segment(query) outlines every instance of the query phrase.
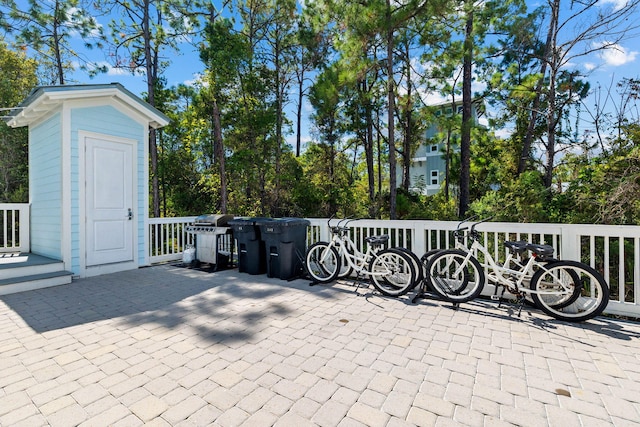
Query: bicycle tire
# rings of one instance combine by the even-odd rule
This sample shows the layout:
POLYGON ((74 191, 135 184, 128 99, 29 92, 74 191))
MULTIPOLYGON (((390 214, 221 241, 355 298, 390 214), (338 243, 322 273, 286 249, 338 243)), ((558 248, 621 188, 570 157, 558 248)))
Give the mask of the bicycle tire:
POLYGON ((318 242, 310 246, 305 257, 306 266, 308 273, 315 282, 323 283, 327 283, 335 280, 340 272, 340 258, 337 251, 334 247, 330 247, 328 243, 324 242, 318 242))
MULTIPOLYGON (((581 287, 575 286, 573 292, 560 296, 555 302, 547 301, 555 309, 560 309, 572 304, 580 297, 581 293, 581 287)), ((567 271, 572 277, 575 282, 579 282, 580 280, 579 275, 572 269, 567 271)), ((561 261, 557 260, 553 260, 553 261, 546 264, 542 268, 548 268, 554 264, 561 261)), ((532 302, 539 308, 541 307, 534 301, 532 302)), ((529 284, 531 288, 531 280, 529 284)))
POLYGON ((423 264, 425 269, 428 264, 429 259, 434 255, 442 251, 441 249, 433 249, 422 255, 422 257, 420 259, 423 264))
POLYGON ((414 282, 411 289, 414 289, 418 284, 423 282, 424 278, 424 266, 421 261, 415 253, 408 249, 403 247, 395 247, 394 249, 398 250, 404 253, 409 257, 413 264, 416 275, 414 282))
POLYGON ((460 303, 469 301, 477 297, 481 292, 485 284, 485 276, 484 271, 478 260, 464 251, 452 249, 440 251, 432 255, 429 259, 427 267, 427 280, 429 280, 431 287, 441 298, 449 302, 460 303))
POLYGON ((403 252, 393 248, 380 250, 369 263, 369 272, 373 286, 382 294, 387 296, 396 297, 402 296, 411 290, 414 283, 416 274, 412 261, 409 256, 403 252))
POLYGON ((339 270, 338 277, 339 278, 345 278, 351 276, 353 272, 353 268, 348 262, 346 258, 347 256, 345 252, 346 250, 345 248, 343 252, 343 250, 339 251, 340 259, 340 264, 341 266, 339 270))
POLYGON ((541 292, 531 294, 532 299, 543 312, 559 320, 574 322, 585 321, 597 316, 603 312, 609 301, 609 287, 601 274, 588 265, 575 261, 559 261, 538 270, 531 279, 531 289, 535 292, 541 292), (553 292, 554 288, 558 293, 547 294, 543 292, 553 292))
MULTIPOLYGON (((547 268, 560 260, 555 259, 549 259, 544 261, 537 261, 534 266, 535 270, 522 281, 521 286, 531 288, 532 279, 535 272, 540 269, 547 268)), ((575 296, 568 295, 563 298, 560 298, 552 305, 556 308, 561 308, 572 303, 579 295, 579 289, 576 289, 575 296)), ((533 299, 530 293, 525 294, 525 302, 530 305, 540 308, 538 304, 533 299)), ((527 258, 520 264, 515 266, 515 271, 522 271, 522 267, 527 263, 527 258)))

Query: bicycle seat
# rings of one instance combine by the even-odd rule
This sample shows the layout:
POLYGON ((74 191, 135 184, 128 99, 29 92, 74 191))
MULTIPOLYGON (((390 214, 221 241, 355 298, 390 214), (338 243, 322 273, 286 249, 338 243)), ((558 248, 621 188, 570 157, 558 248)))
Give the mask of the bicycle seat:
POLYGON ((552 246, 543 244, 527 244, 526 248, 535 254, 542 257, 547 257, 553 255, 554 251, 554 249, 552 246))
POLYGON ((504 244, 512 253, 515 253, 520 254, 527 250, 529 243, 525 241, 505 241, 504 244))
POLYGON ((389 235, 379 235, 375 236, 370 236, 366 238, 365 239, 366 242, 372 245, 383 245, 387 243, 389 239, 389 235))

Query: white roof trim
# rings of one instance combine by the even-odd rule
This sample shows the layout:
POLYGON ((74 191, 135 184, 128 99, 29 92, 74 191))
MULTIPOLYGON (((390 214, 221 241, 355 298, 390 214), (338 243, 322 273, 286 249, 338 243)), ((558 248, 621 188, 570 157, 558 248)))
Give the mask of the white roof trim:
POLYGON ((112 84, 98 85, 52 86, 35 88, 25 101, 8 116, 7 124, 12 127, 23 127, 35 122, 59 107, 65 102, 73 100, 109 98, 123 104, 139 113, 149 122, 150 127, 159 128, 167 125, 170 121, 168 117, 155 108, 127 90, 121 84, 113 83, 112 84))

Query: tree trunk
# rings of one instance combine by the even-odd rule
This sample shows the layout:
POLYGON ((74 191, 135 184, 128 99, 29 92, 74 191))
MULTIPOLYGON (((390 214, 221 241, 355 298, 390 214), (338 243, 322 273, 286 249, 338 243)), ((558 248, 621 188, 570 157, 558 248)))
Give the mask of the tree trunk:
POLYGON ((388 136, 389 158, 389 189, 390 219, 394 220, 397 218, 396 205, 397 191, 396 160, 396 151, 394 135, 395 101, 394 79, 393 66, 393 52, 394 42, 393 38, 394 34, 391 16, 391 0, 387 0, 386 18, 387 28, 386 43, 387 41, 387 59, 386 63, 387 67, 388 116, 388 136))
MULTIPOLYGON (((452 129, 448 125, 447 133, 445 149, 445 182, 444 189, 445 201, 449 203, 450 195, 450 174, 451 152, 451 139, 452 129)), ((431 182, 431 177, 429 174, 428 179, 429 185, 431 182)))
MULTIPOLYGON (((143 4, 143 16, 141 24, 144 42, 144 59, 146 71, 148 99, 149 104, 155 107, 155 84, 157 76, 157 67, 154 66, 151 44, 150 19, 149 10, 150 12, 150 0, 145 0, 143 4)), ((158 159, 157 140, 156 129, 150 128, 149 133, 150 171, 152 186, 151 197, 152 213, 153 217, 160 217, 160 199, 158 172, 158 159)))
POLYGON ((303 94, 304 86, 304 67, 299 71, 298 84, 298 102, 296 114, 296 157, 299 157, 301 153, 301 127, 302 105, 303 100, 304 92, 303 94))
POLYGON ((550 55, 544 59, 550 62, 549 66, 550 70, 547 113, 547 134, 545 171, 543 181, 545 188, 551 188, 553 179, 553 174, 555 158, 556 142, 556 136, 555 132, 557 121, 556 88, 556 78, 560 65, 556 45, 558 29, 560 0, 554 0, 552 7, 552 11, 548 39, 551 45, 546 48, 550 55))
POLYGON ((222 136, 221 119, 221 113, 216 100, 214 98, 213 105, 214 139, 214 156, 217 162, 220 179, 220 211, 223 215, 227 213, 227 205, 228 201, 226 176, 225 153, 222 136))
POLYGON ((373 124, 373 111, 370 99, 368 96, 367 81, 365 77, 362 83, 362 90, 366 97, 366 104, 365 108, 366 114, 366 124, 365 139, 364 143, 368 182, 369 206, 369 216, 374 219, 377 209, 375 202, 375 180, 373 144, 373 133, 374 129, 373 124))
POLYGON ((471 114, 472 108, 472 95, 471 91, 472 77, 473 43, 473 1, 467 0, 466 5, 467 12, 465 31, 463 67, 463 88, 462 92, 463 100, 461 139, 461 166, 459 186, 459 217, 463 218, 468 210, 470 193, 470 166, 471 134, 472 118, 471 114))
POLYGON ((284 92, 286 89, 285 76, 282 75, 281 58, 281 41, 279 35, 280 31, 276 30, 274 53, 275 72, 276 80, 275 84, 276 94, 276 132, 275 173, 274 198, 272 211, 277 216, 281 216, 280 211, 281 174, 282 140, 283 112, 283 104, 284 92))
POLYGON ((62 60, 60 44, 60 38, 58 35, 59 20, 60 8, 60 2, 56 0, 55 5, 55 9, 53 20, 53 33, 52 38, 54 42, 54 47, 55 63, 58 75, 58 81, 60 85, 65 85, 64 76, 64 70, 62 60))
POLYGON ((411 151, 412 131, 412 93, 411 70, 409 44, 407 43, 405 52, 406 64, 407 98, 405 106, 405 120, 403 146, 403 151, 402 155, 403 163, 403 177, 402 188, 407 191, 409 190, 410 186, 411 151))

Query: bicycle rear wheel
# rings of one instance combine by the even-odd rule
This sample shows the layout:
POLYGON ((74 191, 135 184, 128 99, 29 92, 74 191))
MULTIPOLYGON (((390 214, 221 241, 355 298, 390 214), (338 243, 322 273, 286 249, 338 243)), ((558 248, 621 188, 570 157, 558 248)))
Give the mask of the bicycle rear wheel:
POLYGON ((390 248, 378 252, 370 262, 369 267, 369 272, 373 286, 382 294, 388 296, 397 297, 405 294, 413 288, 416 275, 411 259, 404 253, 396 249, 390 248))
POLYGON ((481 292, 485 283, 485 278, 484 271, 478 260, 463 251, 457 250, 443 250, 432 255, 429 259, 427 267, 427 278, 432 288, 439 296, 448 301, 456 303, 467 302, 477 297, 481 292))
POLYGON ((395 249, 403 253, 408 256, 412 263, 414 267, 415 273, 416 273, 414 282, 410 289, 414 288, 424 280, 424 266, 420 259, 415 253, 410 250, 406 248, 399 247, 394 248, 395 249))
POLYGON ((329 244, 325 242, 318 242, 309 247, 305 259, 307 271, 314 281, 322 283, 327 283, 336 279, 340 271, 341 263, 339 256, 335 248, 329 246, 329 244))
POLYGON ((588 320, 602 313, 609 301, 609 288, 604 279, 596 270, 585 264, 574 261, 559 261, 538 270, 532 278, 530 287, 535 292, 530 295, 540 309, 549 315, 560 320, 575 322, 588 320))

